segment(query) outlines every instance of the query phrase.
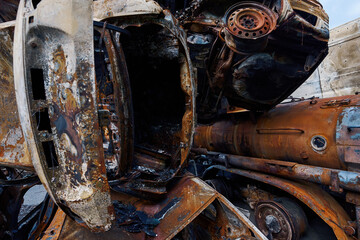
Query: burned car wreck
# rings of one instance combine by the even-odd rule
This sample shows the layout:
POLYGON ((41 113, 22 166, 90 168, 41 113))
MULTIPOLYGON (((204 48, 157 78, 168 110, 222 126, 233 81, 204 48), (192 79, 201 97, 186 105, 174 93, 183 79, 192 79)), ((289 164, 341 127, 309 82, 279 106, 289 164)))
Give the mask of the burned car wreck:
POLYGON ((360 232, 359 183, 359 96, 347 96, 331 99, 312 99, 288 103, 282 102, 307 79, 328 54, 329 18, 317 0, 261 0, 257 1, 213 0, 176 1, 114 0, 20 0, 2 0, 0 11, 0 87, 1 91, 0 152, 1 176, 0 239, 295 239, 356 239, 360 232), (25 193, 36 184, 43 184, 48 194, 41 204, 20 218, 19 214, 25 193))

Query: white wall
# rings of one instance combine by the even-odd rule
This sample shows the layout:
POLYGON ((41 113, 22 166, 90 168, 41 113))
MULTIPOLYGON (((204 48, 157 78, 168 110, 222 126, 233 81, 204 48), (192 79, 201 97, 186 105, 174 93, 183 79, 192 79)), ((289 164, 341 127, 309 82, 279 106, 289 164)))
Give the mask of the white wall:
POLYGON ((299 89, 294 92, 291 96, 296 97, 303 97, 307 98, 315 96, 318 97, 325 98, 337 96, 351 95, 360 92, 360 18, 335 28, 330 31, 329 54, 314 73, 299 89))

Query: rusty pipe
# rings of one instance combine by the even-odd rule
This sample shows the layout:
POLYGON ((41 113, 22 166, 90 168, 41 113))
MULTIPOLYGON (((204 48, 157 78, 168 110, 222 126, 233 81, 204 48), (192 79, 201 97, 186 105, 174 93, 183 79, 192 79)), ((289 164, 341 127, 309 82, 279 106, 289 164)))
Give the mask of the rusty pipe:
POLYGON ((296 162, 306 165, 345 170, 357 171, 360 166, 360 128, 360 96, 344 96, 327 99, 316 99, 294 103, 284 104, 262 115, 257 115, 247 112, 231 114, 229 118, 210 125, 201 125, 197 127, 194 139, 194 148, 205 148, 210 151, 220 152, 244 156, 296 162))
POLYGON ((199 154, 207 155, 207 157, 214 161, 225 165, 257 171, 280 176, 288 178, 308 181, 319 184, 330 186, 330 189, 337 192, 341 192, 345 189, 353 191, 360 192, 360 173, 333 169, 320 167, 317 167, 290 162, 281 161, 257 158, 246 157, 215 152, 209 152, 205 149, 193 149, 192 152, 199 154))

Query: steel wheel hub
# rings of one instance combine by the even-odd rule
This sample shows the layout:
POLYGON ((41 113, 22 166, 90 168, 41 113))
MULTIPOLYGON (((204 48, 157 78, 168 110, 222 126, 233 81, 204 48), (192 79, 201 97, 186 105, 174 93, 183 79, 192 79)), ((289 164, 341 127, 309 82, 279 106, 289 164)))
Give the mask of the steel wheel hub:
POLYGON ((293 226, 290 218, 287 213, 277 205, 270 202, 266 202, 261 204, 257 207, 255 215, 256 221, 260 230, 267 236, 272 235, 273 239, 289 240, 293 239, 293 226))
POLYGON ((231 11, 227 17, 227 29, 231 34, 240 38, 253 39, 259 38, 267 35, 276 28, 276 21, 277 17, 274 12, 262 5, 254 2, 255 3, 243 3, 238 5, 231 11))
POLYGON ((267 201, 259 202, 256 207, 255 212, 255 218, 257 225, 262 232, 270 239, 279 240, 298 240, 302 234, 306 231, 307 225, 307 219, 305 214, 300 206, 295 202, 289 199, 285 198, 279 198, 272 201, 267 201))

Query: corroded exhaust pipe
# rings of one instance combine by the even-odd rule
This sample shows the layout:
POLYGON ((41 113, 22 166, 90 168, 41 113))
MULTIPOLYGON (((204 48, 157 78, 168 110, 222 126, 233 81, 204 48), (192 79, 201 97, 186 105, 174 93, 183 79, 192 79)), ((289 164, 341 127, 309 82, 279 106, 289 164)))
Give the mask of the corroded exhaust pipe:
POLYGON ((360 96, 347 96, 336 98, 306 101, 295 103, 284 104, 260 116, 254 116, 251 112, 234 114, 231 119, 220 121, 210 125, 197 126, 194 142, 194 148, 205 148, 210 151, 226 153, 244 156, 269 159, 274 159, 291 162, 295 162, 307 165, 337 169, 355 171, 359 170, 360 142, 360 96))

